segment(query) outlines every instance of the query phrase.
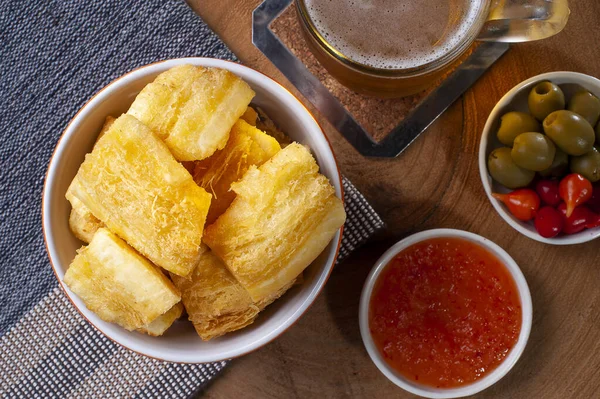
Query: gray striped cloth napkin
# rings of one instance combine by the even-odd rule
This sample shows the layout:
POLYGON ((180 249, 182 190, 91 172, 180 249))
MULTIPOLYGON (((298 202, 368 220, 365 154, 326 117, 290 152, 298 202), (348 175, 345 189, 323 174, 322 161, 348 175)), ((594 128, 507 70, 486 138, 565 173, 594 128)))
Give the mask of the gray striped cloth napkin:
MULTIPOLYGON (((54 146, 67 123, 88 98, 112 80, 139 66, 163 59, 187 56, 203 56, 235 60, 234 56, 182 0, 37 1, 8 0, 3 2, 0 12, 0 338, 0 396, 7 398, 186 398, 197 393, 226 366, 227 362, 196 365, 175 364, 154 360, 129 351, 110 341, 86 322, 72 306, 58 286, 46 256, 41 229, 41 194, 45 172, 54 146)), ((340 256, 345 257, 383 225, 382 221, 348 180, 344 179, 347 219, 340 256)))

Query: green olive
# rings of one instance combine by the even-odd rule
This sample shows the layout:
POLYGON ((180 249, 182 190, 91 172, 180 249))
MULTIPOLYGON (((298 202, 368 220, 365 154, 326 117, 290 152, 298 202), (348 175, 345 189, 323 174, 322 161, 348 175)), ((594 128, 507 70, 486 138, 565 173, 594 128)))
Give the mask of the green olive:
POLYGON ((513 189, 528 186, 535 177, 535 172, 523 169, 516 165, 513 160, 511 154, 511 149, 506 147, 502 147, 491 152, 488 159, 488 169, 493 179, 508 188, 513 189))
POLYGON ((593 128, 587 121, 577 114, 573 112, 565 110, 561 110, 551 113, 543 122, 543 127, 546 134, 557 146, 569 155, 575 156, 579 156, 591 151, 594 144, 595 136, 593 128))
POLYGON ((555 111, 565 109, 565 99, 564 94, 558 86, 549 81, 545 81, 537 84, 530 92, 528 98, 528 104, 530 112, 536 119, 542 121, 551 113, 555 111))
POLYGON ((529 114, 522 112, 509 112, 500 117, 500 126, 497 133, 497 137, 502 144, 512 147, 514 140, 519 134, 527 132, 542 132, 541 124, 533 117, 529 114))
POLYGON ((595 132, 596 142, 599 146, 600 144, 600 120, 596 126, 595 132))
POLYGON ((544 170, 538 173, 543 177, 563 177, 566 173, 567 169, 569 165, 569 159, 568 155, 559 148, 556 148, 554 159, 551 166, 544 170))
POLYGON ((514 162, 521 168, 534 171, 543 171, 551 166, 555 156, 556 148, 550 139, 541 133, 531 132, 521 134, 515 138, 513 147, 511 153, 514 162))
POLYGON ((593 126, 597 123, 600 116, 600 99, 589 92, 585 91, 580 91, 573 95, 568 104, 567 109, 578 114, 588 121, 593 126))
POLYGON ((600 181, 600 153, 597 148, 593 147, 591 151, 581 156, 571 157, 570 164, 570 168, 573 173, 578 173, 580 174, 592 182, 600 181))

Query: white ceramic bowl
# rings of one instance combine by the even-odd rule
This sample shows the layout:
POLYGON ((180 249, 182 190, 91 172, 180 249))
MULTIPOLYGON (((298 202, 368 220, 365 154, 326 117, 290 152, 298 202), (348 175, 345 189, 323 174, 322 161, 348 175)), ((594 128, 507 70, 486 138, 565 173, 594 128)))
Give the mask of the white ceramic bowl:
POLYGON ((412 235, 395 244, 378 259, 366 280, 362 291, 359 308, 359 318, 360 330, 363 342, 371 359, 382 373, 395 384, 411 393, 429 398, 457 398, 475 394, 489 387, 505 376, 516 363, 524 350, 530 334, 532 322, 532 305, 530 293, 526 280, 518 266, 508 253, 491 241, 478 235, 464 231, 451 229, 434 229, 412 235), (494 370, 483 378, 473 383, 457 388, 440 389, 419 384, 407 379, 388 365, 375 345, 370 332, 369 323, 369 305, 374 285, 387 264, 400 252, 412 245, 427 239, 443 237, 461 238, 475 243, 483 247, 496 256, 506 267, 515 281, 519 293, 522 310, 522 321, 521 330, 517 342, 503 362, 494 370))
POLYGON ((479 162, 480 176, 487 196, 495 209, 506 222, 520 233, 532 239, 545 243, 559 245, 579 244, 592 240, 600 236, 600 228, 588 229, 572 235, 562 235, 552 238, 545 238, 539 235, 531 222, 520 221, 511 214, 503 203, 491 196, 492 192, 501 193, 506 193, 511 191, 493 180, 490 175, 487 168, 487 160, 489 155, 494 149, 503 146, 498 140, 496 136, 500 121, 500 117, 507 112, 512 111, 528 112, 527 99, 530 90, 539 82, 548 80, 560 86, 568 100, 577 90, 586 89, 600 98, 600 80, 591 76, 574 72, 551 72, 535 76, 517 85, 503 96, 490 113, 483 131, 479 151, 479 162))
POLYGON ((208 342, 202 342, 188 321, 177 322, 163 337, 152 337, 135 332, 129 332, 115 324, 105 322, 86 308, 82 301, 65 286, 62 279, 78 248, 82 245, 70 232, 68 224, 70 206, 65 197, 65 192, 87 153, 91 150, 106 115, 117 116, 126 111, 139 91, 160 73, 179 64, 189 64, 225 68, 243 78, 256 92, 253 102, 265 110, 291 138, 310 147, 320 167, 320 171, 329 178, 338 196, 342 198, 341 177, 330 145, 318 124, 305 107, 286 89, 263 74, 238 64, 221 60, 204 58, 185 58, 159 62, 139 68, 119 78, 101 90, 78 112, 68 125, 58 143, 48 169, 43 194, 43 229, 49 257, 58 281, 68 297, 85 318, 109 338, 127 348, 151 357, 175 362, 196 363, 212 362, 242 355, 261 347, 278 336, 294 323, 314 301, 326 282, 336 259, 341 241, 341 228, 324 251, 305 271, 303 284, 293 288, 284 296, 266 309, 251 326, 208 342))

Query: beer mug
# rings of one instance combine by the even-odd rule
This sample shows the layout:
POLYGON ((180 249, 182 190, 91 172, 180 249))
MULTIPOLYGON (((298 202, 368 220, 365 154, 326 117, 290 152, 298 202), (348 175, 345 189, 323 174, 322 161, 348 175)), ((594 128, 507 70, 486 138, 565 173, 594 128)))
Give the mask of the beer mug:
POLYGON ((425 89, 451 68, 452 64, 467 51, 475 40, 510 42, 523 42, 547 38, 561 31, 567 23, 569 11, 567 0, 296 0, 297 14, 310 49, 326 70, 342 84, 359 93, 386 98, 407 96, 425 89))

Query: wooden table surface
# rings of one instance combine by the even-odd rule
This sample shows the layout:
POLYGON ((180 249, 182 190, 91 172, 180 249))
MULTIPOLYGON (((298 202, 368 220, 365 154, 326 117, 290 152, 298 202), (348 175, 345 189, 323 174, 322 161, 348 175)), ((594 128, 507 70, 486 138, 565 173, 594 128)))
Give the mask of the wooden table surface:
MULTIPOLYGON (((540 73, 559 70, 577 71, 600 77, 600 0, 576 0, 571 2, 571 17, 565 30, 555 37, 538 42, 516 45, 397 159, 368 159, 361 156, 315 111, 332 143, 342 171, 363 193, 388 224, 388 230, 380 238, 365 246, 336 268, 321 295, 300 321, 269 345, 233 362, 205 393, 207 398, 354 397, 408 398, 412 396, 389 382, 371 362, 362 344, 358 326, 358 303, 363 282, 375 260, 395 241, 417 231, 441 227, 462 229, 485 236, 503 247, 519 264, 529 284, 534 308, 532 332, 524 354, 512 371, 501 381, 477 396, 481 398, 600 398, 600 241, 566 247, 544 245, 520 235, 502 220, 487 200, 480 181, 477 160, 479 138, 489 112, 502 95, 519 82, 540 73)), ((225 42, 243 63, 267 74, 299 95, 297 91, 251 42, 251 13, 261 0, 189 0, 192 7, 225 42)))

